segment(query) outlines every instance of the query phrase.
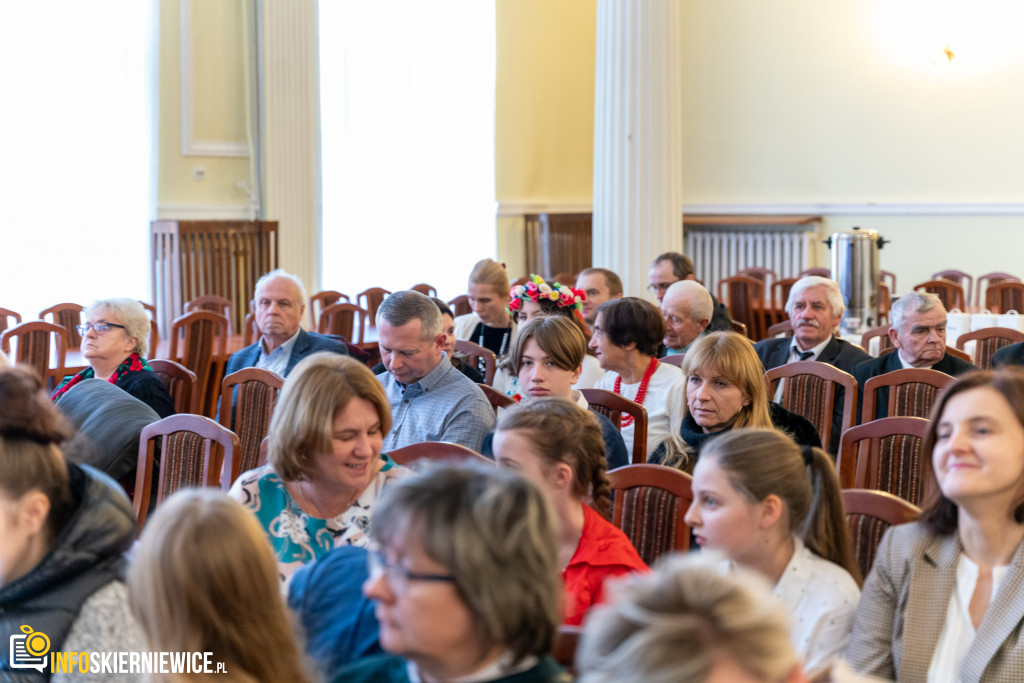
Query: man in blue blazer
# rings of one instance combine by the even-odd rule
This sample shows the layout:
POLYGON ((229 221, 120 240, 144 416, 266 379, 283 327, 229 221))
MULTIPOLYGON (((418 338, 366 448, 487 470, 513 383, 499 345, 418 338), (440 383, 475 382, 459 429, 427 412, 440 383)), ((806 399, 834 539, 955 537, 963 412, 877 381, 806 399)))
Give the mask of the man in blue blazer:
MULTIPOLYGON (((872 358, 860 347, 834 336, 845 310, 842 294, 836 282, 822 277, 810 276, 798 280, 791 288, 786 308, 794 333, 792 337, 766 339, 755 343, 755 349, 766 371, 795 361, 806 360, 826 363, 851 374, 854 367, 872 358)), ((838 452, 842 426, 842 410, 845 394, 842 389, 837 392, 830 436, 822 435, 822 440, 833 454, 838 452)))
POLYGON ((300 360, 316 352, 327 351, 349 355, 345 344, 325 336, 302 330, 300 324, 305 308, 305 292, 300 279, 280 269, 276 269, 261 277, 255 288, 255 317, 261 336, 257 342, 238 351, 229 358, 225 373, 230 374, 247 367, 258 367, 270 370, 283 377, 287 376, 300 360))
POLYGON ((896 349, 883 356, 858 365, 852 373, 857 380, 859 387, 858 424, 888 416, 889 388, 878 389, 875 416, 861 416, 865 382, 872 377, 905 368, 930 368, 955 377, 976 368, 973 364, 946 353, 946 310, 937 296, 928 293, 912 292, 901 296, 893 305, 890 312, 891 327, 888 333, 896 349))

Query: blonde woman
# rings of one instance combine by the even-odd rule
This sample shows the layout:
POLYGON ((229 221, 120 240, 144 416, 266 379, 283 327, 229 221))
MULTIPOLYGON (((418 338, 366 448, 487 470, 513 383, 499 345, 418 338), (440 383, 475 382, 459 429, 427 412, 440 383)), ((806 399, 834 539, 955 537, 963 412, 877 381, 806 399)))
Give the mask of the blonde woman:
MULTIPOLYGON (((150 652, 211 652, 211 661, 226 666, 224 680, 256 683, 303 682, 311 680, 290 626, 291 620, 280 598, 275 559, 256 520, 240 504, 213 489, 187 489, 170 496, 154 513, 142 534, 128 577, 132 609, 142 627, 150 652)), ((154 676, 153 681, 199 679, 203 674, 191 676, 154 676)))
POLYGON ((753 569, 765 576, 774 587, 774 593, 784 604, 791 618, 791 638, 809 676, 814 677, 828 670, 849 642, 852 624, 860 593, 860 579, 842 505, 838 480, 830 457, 820 448, 800 447, 779 430, 747 427, 734 429, 706 444, 693 472, 694 499, 685 517, 699 546, 724 553, 731 564, 753 569))
POLYGON ((611 513, 610 485, 606 472, 605 448, 598 423, 591 412, 562 399, 538 399, 502 415, 494 439, 495 460, 500 467, 516 471, 536 485, 552 505, 559 523, 559 560, 566 591, 565 624, 578 625, 591 606, 602 601, 604 583, 607 578, 648 569, 627 537, 608 521, 611 513))
POLYGON ((475 264, 470 274, 467 292, 473 312, 454 318, 456 339, 468 340, 491 350, 501 359, 509 350, 517 329, 516 321, 507 308, 510 289, 510 280, 504 265, 490 259, 484 259, 475 264))

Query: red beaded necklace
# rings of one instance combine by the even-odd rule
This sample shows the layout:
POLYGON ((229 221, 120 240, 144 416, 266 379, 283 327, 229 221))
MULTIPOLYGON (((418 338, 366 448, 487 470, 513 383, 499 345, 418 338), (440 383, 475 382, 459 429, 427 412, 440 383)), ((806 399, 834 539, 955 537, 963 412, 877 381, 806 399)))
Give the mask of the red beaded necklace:
MULTIPOLYGON (((643 404, 648 387, 649 381, 657 369, 659 362, 657 358, 652 358, 642 378, 635 398, 633 399, 636 403, 643 404)), ((634 421, 634 416, 623 414, 621 418, 621 426, 626 427, 632 425, 634 421)), ((622 378, 620 374, 615 379, 614 390, 615 393, 621 395, 621 388, 622 378)))

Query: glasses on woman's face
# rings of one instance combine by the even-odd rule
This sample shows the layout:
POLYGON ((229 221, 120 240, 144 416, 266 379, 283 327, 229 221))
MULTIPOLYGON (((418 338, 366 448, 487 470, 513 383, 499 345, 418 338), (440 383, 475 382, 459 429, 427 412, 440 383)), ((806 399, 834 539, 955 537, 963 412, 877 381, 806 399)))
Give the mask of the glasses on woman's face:
POLYGON ((382 574, 386 576, 393 590, 397 592, 403 592, 409 581, 447 582, 454 583, 455 577, 448 575, 414 572, 398 564, 389 562, 382 552, 370 550, 367 556, 368 571, 371 580, 375 579, 382 574))
POLYGON ((112 328, 126 329, 126 327, 122 325, 106 322, 99 322, 95 323, 88 323, 76 325, 76 328, 80 335, 86 335, 90 329, 94 330, 98 335, 102 335, 109 331, 112 328))

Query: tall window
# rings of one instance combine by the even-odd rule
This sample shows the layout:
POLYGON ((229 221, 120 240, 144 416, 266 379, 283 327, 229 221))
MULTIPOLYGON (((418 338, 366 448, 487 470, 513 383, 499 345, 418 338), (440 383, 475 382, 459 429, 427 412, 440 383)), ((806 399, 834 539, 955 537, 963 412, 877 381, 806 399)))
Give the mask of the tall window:
POLYGON ((0 117, 0 161, 3 204, 0 232, 0 306, 20 312, 24 320, 34 320, 41 309, 63 302, 87 303, 96 298, 114 296, 149 298, 148 230, 154 211, 154 123, 156 63, 156 3, 152 0, 42 0, 0 4, 0 89, 5 95, 0 117))
POLYGON ((372 285, 401 290, 423 281, 434 286, 445 300, 465 292, 468 273, 475 261, 495 254, 494 126, 495 76, 495 9, 493 0, 392 0, 388 2, 367 2, 360 0, 321 0, 319 6, 323 224, 323 287, 353 294, 372 285))

